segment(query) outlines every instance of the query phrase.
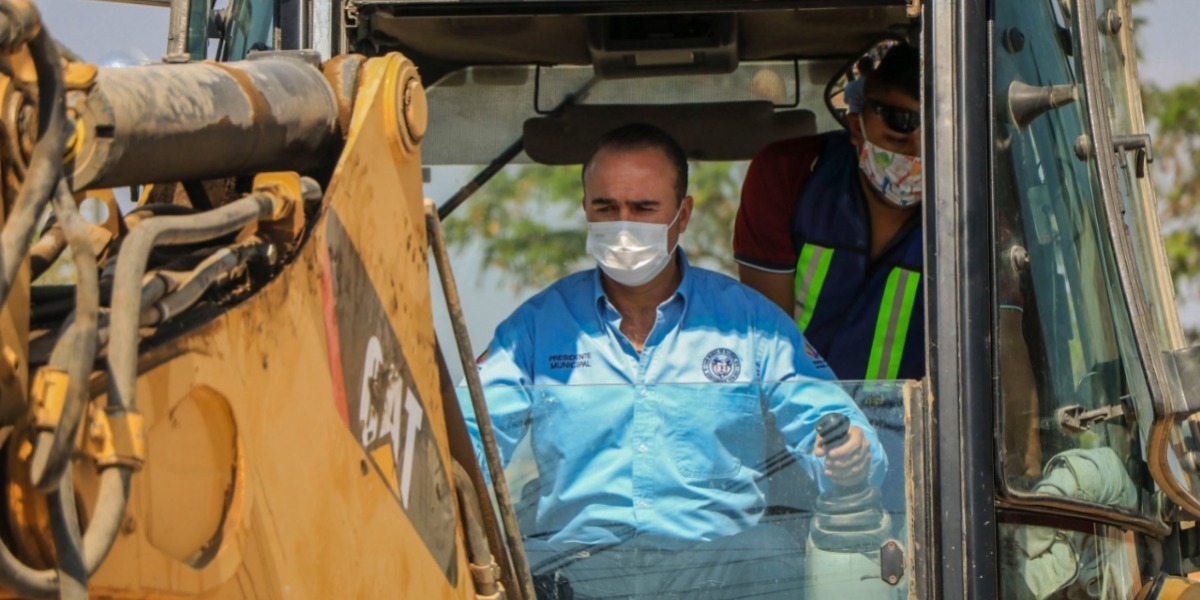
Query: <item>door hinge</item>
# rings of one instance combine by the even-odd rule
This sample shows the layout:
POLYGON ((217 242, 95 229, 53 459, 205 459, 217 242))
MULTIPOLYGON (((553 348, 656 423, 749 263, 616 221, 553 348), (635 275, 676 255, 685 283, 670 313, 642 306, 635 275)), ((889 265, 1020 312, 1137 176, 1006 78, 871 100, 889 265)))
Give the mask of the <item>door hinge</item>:
POLYGON ((880 576, 882 580, 890 585, 895 586, 899 584, 905 573, 904 550, 902 546, 895 540, 889 540, 880 546, 880 576))

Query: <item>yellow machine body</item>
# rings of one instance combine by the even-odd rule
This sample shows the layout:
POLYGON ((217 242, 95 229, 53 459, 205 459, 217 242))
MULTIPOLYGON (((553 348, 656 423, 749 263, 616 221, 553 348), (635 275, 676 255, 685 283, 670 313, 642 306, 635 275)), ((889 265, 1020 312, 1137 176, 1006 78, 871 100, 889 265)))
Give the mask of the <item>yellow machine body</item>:
MULTIPOLYGON (((265 287, 219 315, 142 353, 138 359, 137 395, 144 439, 144 467, 133 478, 126 514, 109 555, 88 586, 99 597, 310 597, 476 598, 456 502, 441 370, 436 359, 419 152, 426 116, 416 68, 402 56, 393 54, 370 60, 361 66, 349 130, 308 239, 265 287)), ((31 563, 49 567, 53 555, 44 502, 31 486, 10 478, 8 518, 19 550, 31 563)), ((103 440, 104 379, 97 371, 92 382, 94 397, 82 427, 81 444, 103 440)), ((89 508, 96 490, 95 466, 83 454, 72 469, 80 502, 89 508)), ((6 348, 22 348, 27 309, 5 309, 0 317, 6 348)), ((22 388, 25 359, 13 359, 3 379, 5 390, 22 388)), ((29 443, 16 443, 19 431, 10 438, 10 465, 17 470, 29 443)), ((28 307, 28 278, 8 298, 9 307, 28 307)), ((298 176, 276 178, 298 198, 298 176)))

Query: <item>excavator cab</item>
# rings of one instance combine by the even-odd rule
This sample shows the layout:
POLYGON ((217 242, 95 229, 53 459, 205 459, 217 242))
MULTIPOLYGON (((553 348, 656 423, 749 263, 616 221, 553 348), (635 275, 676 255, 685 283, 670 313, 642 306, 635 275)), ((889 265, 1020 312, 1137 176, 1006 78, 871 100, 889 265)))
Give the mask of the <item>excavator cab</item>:
MULTIPOLYGON (((669 575, 684 581, 684 597, 1175 598, 1196 592, 1172 576, 1196 570, 1200 353, 1185 347, 1146 166, 1153 157, 1140 106, 1129 0, 822 0, 740 1, 496 0, 173 0, 165 65, 111 69, 61 61, 32 3, 0 0, 0 164, 4 209, 0 286, 0 434, 5 452, 0 587, 13 596, 325 597, 498 598, 637 597, 669 575), (888 457, 887 477, 863 489, 825 495, 766 425, 761 398, 807 393, 796 382, 484 387, 477 381, 475 359, 507 312, 552 280, 591 265, 585 254, 578 168, 603 132, 633 121, 657 125, 679 141, 695 168, 692 187, 705 220, 681 242, 695 264, 732 273, 730 235, 746 162, 769 143, 843 128, 855 63, 900 42, 920 48, 924 255, 925 375, 829 382, 863 409, 888 457), (712 493, 751 482, 766 491, 748 514, 781 535, 724 549, 705 563, 740 575, 738 586, 713 589, 694 566, 697 548, 640 547, 632 534, 592 548, 552 546, 572 497, 551 476, 556 460, 602 452, 585 436, 613 417, 595 400, 615 393, 651 398, 668 423, 696 419, 695 404, 719 395, 717 437, 758 457, 750 463, 700 452, 696 440, 670 434, 628 440, 621 452, 670 463, 712 493), (552 447, 534 433, 497 439, 486 408, 490 399, 514 394, 537 403, 540 416, 582 433, 572 448, 552 447), (795 564, 791 578, 757 576, 760 566, 786 558, 795 564), (105 217, 84 218, 77 207, 84 197, 101 198, 105 217), (133 210, 94 191, 132 187, 133 210), (37 281, 70 261, 66 282, 37 281)), ((677 499, 644 495, 639 509, 671 511, 677 499)), ((723 354, 711 359, 720 379, 734 368, 723 354)), ((576 368, 589 357, 569 353, 560 362, 576 368)))

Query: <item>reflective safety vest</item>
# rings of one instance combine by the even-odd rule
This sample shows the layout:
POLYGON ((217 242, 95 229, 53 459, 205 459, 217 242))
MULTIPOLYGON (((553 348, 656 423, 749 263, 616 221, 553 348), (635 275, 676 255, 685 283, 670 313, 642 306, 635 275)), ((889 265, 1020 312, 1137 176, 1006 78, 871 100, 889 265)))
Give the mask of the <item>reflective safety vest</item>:
POLYGON ((798 255, 795 277, 795 320, 811 344, 823 356, 840 379, 921 379, 925 373, 925 331, 923 283, 923 239, 919 216, 905 224, 874 263, 869 262, 870 242, 869 214, 859 181, 856 151, 845 131, 823 134, 824 144, 820 157, 803 186, 794 212, 793 243, 798 255))

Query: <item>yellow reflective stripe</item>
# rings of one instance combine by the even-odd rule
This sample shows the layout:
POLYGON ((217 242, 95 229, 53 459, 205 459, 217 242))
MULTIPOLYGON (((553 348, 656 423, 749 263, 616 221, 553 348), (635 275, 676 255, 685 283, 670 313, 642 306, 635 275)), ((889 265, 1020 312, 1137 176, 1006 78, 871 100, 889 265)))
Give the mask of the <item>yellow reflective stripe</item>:
POLYGON ((916 272, 900 268, 894 268, 889 275, 881 302, 868 364, 865 375, 866 379, 895 379, 898 375, 903 349, 916 299, 916 293, 921 275, 916 272))
POLYGON ((813 315, 832 260, 833 250, 810 244, 805 244, 802 248, 797 264, 795 279, 795 300, 799 314, 795 319, 801 331, 805 331, 813 315))

